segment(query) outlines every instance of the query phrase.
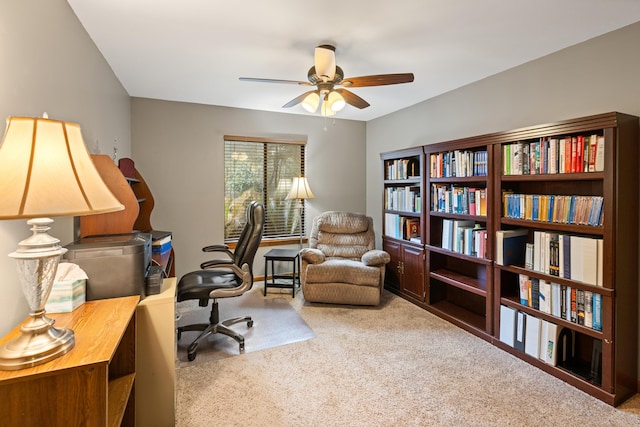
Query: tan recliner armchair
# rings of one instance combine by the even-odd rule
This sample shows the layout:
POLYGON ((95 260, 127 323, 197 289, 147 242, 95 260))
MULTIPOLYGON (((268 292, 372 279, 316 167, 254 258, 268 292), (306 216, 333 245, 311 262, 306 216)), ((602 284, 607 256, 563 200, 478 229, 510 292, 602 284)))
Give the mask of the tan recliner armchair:
POLYGON ((309 241, 309 247, 301 250, 301 285, 305 300, 315 302, 361 305, 378 305, 383 290, 385 270, 385 266, 390 260, 389 254, 384 251, 375 249, 375 238, 372 218, 361 214, 331 211, 314 218, 309 241))

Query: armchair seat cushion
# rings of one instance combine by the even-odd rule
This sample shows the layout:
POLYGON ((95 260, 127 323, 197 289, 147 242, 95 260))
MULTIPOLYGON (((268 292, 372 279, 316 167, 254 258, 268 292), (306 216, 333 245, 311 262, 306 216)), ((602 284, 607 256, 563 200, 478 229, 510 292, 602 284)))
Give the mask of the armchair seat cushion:
POLYGON ((306 272, 306 281, 309 283, 348 283, 356 285, 360 285, 378 287, 380 283, 380 267, 364 265, 362 262, 349 259, 335 259, 328 259, 324 262, 320 264, 308 264, 306 272))

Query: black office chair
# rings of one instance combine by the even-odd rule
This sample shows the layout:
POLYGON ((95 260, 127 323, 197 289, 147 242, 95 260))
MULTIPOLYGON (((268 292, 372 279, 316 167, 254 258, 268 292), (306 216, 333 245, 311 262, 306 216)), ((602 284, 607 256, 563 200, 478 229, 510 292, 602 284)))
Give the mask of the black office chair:
POLYGON ((241 322, 247 322, 248 327, 253 327, 253 319, 249 316, 230 319, 220 322, 219 318, 218 299, 239 296, 251 289, 253 284, 253 274, 252 269, 254 258, 261 241, 263 234, 265 217, 264 206, 257 202, 251 202, 247 209, 247 219, 234 251, 230 250, 227 245, 211 245, 202 249, 206 252, 223 252, 231 259, 227 260, 214 260, 203 262, 200 270, 185 274, 177 284, 177 302, 198 299, 200 307, 207 307, 209 300, 213 300, 210 317, 208 324, 198 324, 182 326, 177 329, 178 340, 184 331, 202 331, 187 349, 188 360, 193 361, 196 356, 196 350, 200 342, 212 334, 219 333, 229 336, 239 343, 240 352, 244 352, 244 336, 232 330, 229 326, 241 322))

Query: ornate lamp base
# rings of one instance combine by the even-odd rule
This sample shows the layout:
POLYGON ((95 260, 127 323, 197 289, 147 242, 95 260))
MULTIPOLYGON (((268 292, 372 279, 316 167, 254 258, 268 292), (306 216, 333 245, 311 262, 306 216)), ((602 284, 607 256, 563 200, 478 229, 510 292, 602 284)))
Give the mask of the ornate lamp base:
POLYGON ((0 370, 17 370, 34 366, 45 363, 66 353, 74 347, 75 341, 73 330, 65 328, 57 329, 53 327, 54 320, 46 317, 43 312, 34 315, 21 327, 22 335, 6 343, 0 350, 0 370))
POLYGON ((51 291, 59 260, 67 250, 59 246, 59 240, 47 233, 53 220, 46 218, 40 218, 27 221, 34 235, 20 242, 18 250, 8 255, 17 260, 18 274, 22 288, 30 308, 30 317, 21 327, 22 335, 7 343, 0 350, 0 370, 17 370, 42 364, 58 357, 66 353, 74 347, 75 341, 73 331, 69 329, 57 329, 53 327, 54 320, 45 316, 45 305, 51 291))

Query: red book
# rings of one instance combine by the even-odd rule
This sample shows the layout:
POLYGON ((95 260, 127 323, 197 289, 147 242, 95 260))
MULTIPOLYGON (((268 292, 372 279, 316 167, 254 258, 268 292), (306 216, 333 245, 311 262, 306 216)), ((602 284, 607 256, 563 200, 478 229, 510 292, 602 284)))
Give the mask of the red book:
POLYGON ((577 149, 576 172, 583 172, 584 152, 584 136, 581 135, 577 137, 578 143, 577 149))
POLYGON ((576 171, 577 161, 577 152, 578 142, 577 137, 572 137, 571 140, 571 163, 570 172, 574 174, 577 170, 576 171))

